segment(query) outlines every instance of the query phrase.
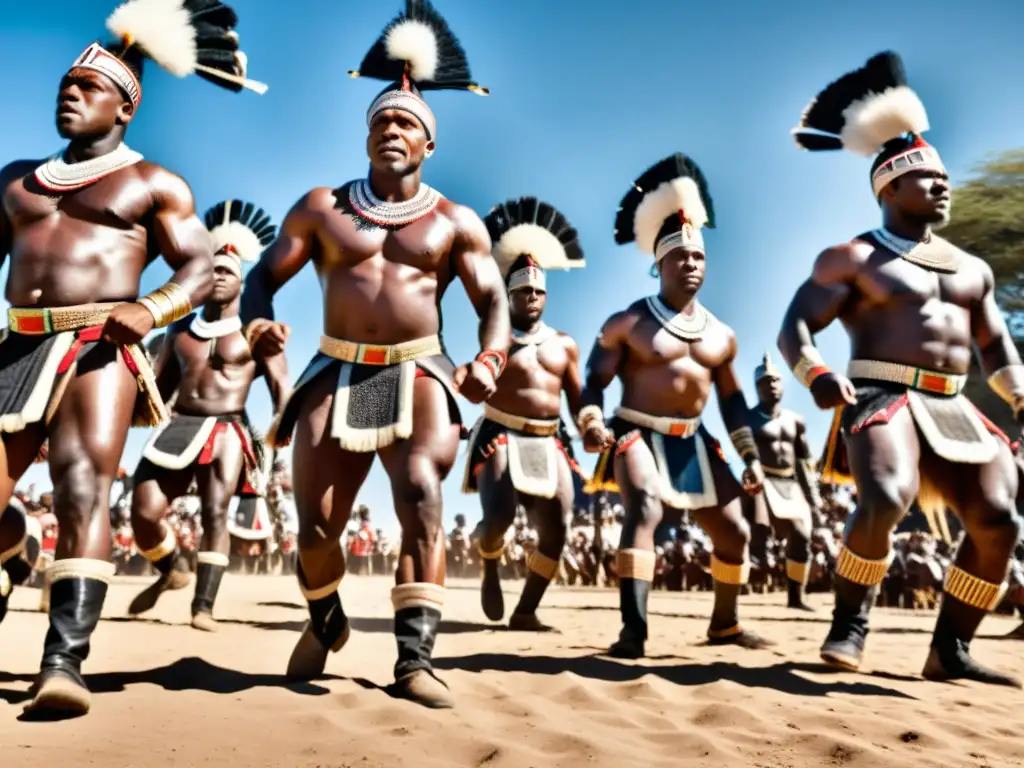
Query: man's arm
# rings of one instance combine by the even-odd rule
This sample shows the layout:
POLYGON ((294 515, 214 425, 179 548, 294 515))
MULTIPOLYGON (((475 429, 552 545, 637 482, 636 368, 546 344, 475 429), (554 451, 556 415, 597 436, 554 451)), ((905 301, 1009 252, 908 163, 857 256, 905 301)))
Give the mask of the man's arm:
POLYGON ((1024 423, 1024 367, 1014 341, 1009 332, 1002 314, 996 302, 994 290, 995 282, 991 268, 979 260, 979 264, 983 272, 985 287, 983 298, 971 311, 972 334, 977 347, 982 368, 989 376, 989 386, 1010 405, 1018 422, 1024 423))
POLYGON ((712 372, 712 378, 716 389, 721 416, 735 449, 748 468, 759 462, 759 454, 749 416, 750 412, 734 369, 734 362, 738 348, 734 333, 728 329, 728 350, 724 360, 712 372))
POLYGON ((591 451, 603 449, 612 441, 605 427, 603 393, 618 374, 625 356, 627 338, 635 318, 629 311, 615 313, 605 321, 594 343, 587 362, 583 391, 580 400, 581 407, 576 414, 578 428, 584 440, 584 447, 591 451))
POLYGON ((165 403, 169 402, 179 388, 181 375, 180 363, 174 349, 174 343, 178 330, 173 326, 161 337, 159 350, 154 367, 154 373, 160 395, 165 403))
MULTIPOLYGON (((814 336, 834 321, 852 294, 861 256, 861 250, 871 247, 867 245, 846 244, 823 251, 817 258, 810 277, 797 291, 786 312, 778 339, 778 345, 783 357, 799 381, 810 389, 815 380, 823 376, 838 381, 828 368, 814 343, 814 336)), ((822 393, 831 397, 816 398, 819 407, 829 407, 840 404, 844 400, 852 403, 852 386, 849 391, 822 393)))
POLYGON ((562 379, 562 386, 571 415, 575 422, 578 418, 580 410, 583 406, 582 400, 583 384, 579 368, 579 348, 575 341, 570 337, 566 335, 564 339, 568 363, 562 379))
POLYGON ((796 417, 795 453, 796 457, 796 473, 799 481, 802 486, 807 499, 815 513, 819 513, 822 507, 817 474, 812 467, 813 460, 807 436, 806 426, 802 418, 796 417))
POLYGON ((287 396, 290 386, 286 356, 282 353, 265 357, 257 354, 256 358, 258 371, 264 377, 271 398, 274 414, 279 412, 287 396))

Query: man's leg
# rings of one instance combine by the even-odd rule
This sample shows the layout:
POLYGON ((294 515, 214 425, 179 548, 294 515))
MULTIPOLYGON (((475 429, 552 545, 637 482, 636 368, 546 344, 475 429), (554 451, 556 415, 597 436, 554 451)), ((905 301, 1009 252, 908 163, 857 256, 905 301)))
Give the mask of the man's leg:
POLYGON ((871 426, 845 438, 851 470, 856 484, 858 505, 848 518, 835 569, 835 604, 831 629, 821 650, 821 657, 828 664, 844 669, 857 670, 862 660, 868 628, 869 612, 891 563, 890 541, 892 532, 917 496, 919 485, 920 442, 909 408, 903 408, 895 413, 888 423, 871 426))
POLYGON ((100 344, 79 361, 78 373, 69 385, 50 427, 49 461, 54 490, 54 510, 61 528, 54 562, 48 570, 50 627, 45 639, 39 679, 27 712, 36 717, 85 715, 90 705, 90 696, 81 674, 81 665, 89 655, 91 634, 96 628, 114 567, 110 560, 111 542, 109 512, 110 489, 118 470, 138 391, 135 379, 117 356, 116 348, 100 344))
POLYGON ((131 518, 134 537, 140 554, 153 565, 159 574, 156 581, 137 595, 132 601, 128 609, 129 615, 138 615, 152 609, 163 591, 185 588, 189 582, 189 573, 175 567, 180 560, 176 533, 164 520, 172 501, 186 494, 193 475, 193 467, 182 470, 170 470, 157 466, 143 457, 139 464, 134 477, 134 487, 132 495, 131 518))
POLYGON ((509 629, 519 631, 558 631, 540 622, 536 615, 536 611, 542 598, 552 579, 557 575, 565 546, 569 521, 573 511, 574 491, 572 472, 567 461, 560 460, 557 493, 554 499, 525 498, 527 510, 538 533, 537 549, 527 559, 528 575, 519 601, 510 619, 509 629))
POLYGON ((204 631, 217 631, 217 625, 213 617, 213 608, 223 575, 229 563, 230 536, 227 527, 228 509, 244 467, 244 449, 233 428, 230 427, 217 438, 212 463, 198 468, 197 473, 198 490, 201 503, 201 516, 203 531, 197 555, 196 587, 191 609, 193 627, 204 631))
POLYGON ((348 640, 350 625, 342 607, 338 589, 345 572, 345 560, 340 541, 358 492, 372 465, 374 454, 345 452, 330 434, 332 405, 336 384, 335 375, 322 375, 300 393, 302 399, 293 445, 292 479, 299 522, 297 574, 300 589, 308 605, 310 618, 290 657, 286 675, 293 680, 311 680, 322 675, 329 653, 339 651, 348 640))
POLYGON ((987 465, 949 464, 927 454, 924 464, 925 477, 959 513, 965 534, 958 547, 954 563, 947 572, 941 605, 927 662, 923 671, 924 677, 934 680, 969 679, 988 683, 1022 687, 1017 679, 986 668, 974 661, 969 654, 969 646, 983 618, 998 606, 1004 593, 1010 561, 1020 536, 1021 524, 1015 504, 1018 481, 1017 468, 1008 448, 1001 443, 999 455, 987 465))
POLYGON ((26 545, 26 521, 22 510, 9 505, 15 485, 34 460, 45 438, 45 434, 39 425, 32 425, 27 429, 17 433, 4 434, 0 443, 0 623, 5 618, 10 594, 15 586, 22 584, 30 577, 33 564, 28 563, 23 557, 26 545))
POLYGON ((412 437, 381 450, 379 454, 391 481, 397 516, 403 532, 395 587, 392 592, 398 657, 395 667, 395 694, 432 708, 447 708, 453 705, 447 686, 435 676, 431 661, 443 605, 446 559, 446 542, 442 522, 441 484, 454 463, 459 445, 459 425, 451 423, 448 396, 441 383, 428 377, 418 377, 414 385, 414 424, 412 437))
POLYGON ((499 444, 478 473, 477 480, 483 516, 477 547, 481 563, 481 602, 483 611, 487 618, 493 621, 500 621, 504 615, 504 606, 499 567, 505 544, 504 536, 514 519, 518 495, 512 485, 508 470, 507 446, 499 444))
POLYGON ((804 591, 807 583, 810 555, 810 538, 807 521, 803 519, 775 519, 775 526, 779 536, 786 539, 786 571, 788 595, 787 607, 812 613, 815 610, 804 602, 804 591))
POLYGON ((647 446, 638 435, 635 439, 627 437, 619 440, 614 459, 614 471, 625 513, 619 546, 615 559, 620 595, 620 609, 623 625, 618 639, 609 650, 609 655, 620 658, 642 658, 648 633, 647 604, 655 569, 654 533, 663 516, 663 510, 658 487, 658 473, 654 458, 647 446))

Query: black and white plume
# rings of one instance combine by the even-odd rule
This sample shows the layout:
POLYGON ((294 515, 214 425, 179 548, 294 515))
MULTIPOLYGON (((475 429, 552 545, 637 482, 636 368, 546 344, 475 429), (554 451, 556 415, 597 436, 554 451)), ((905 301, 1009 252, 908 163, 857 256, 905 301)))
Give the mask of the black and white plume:
POLYGON ((420 90, 469 90, 484 96, 490 92, 473 81, 466 53, 445 20, 427 0, 407 0, 405 11, 390 22, 364 58, 359 69, 348 72, 351 77, 367 77, 399 83, 405 75, 420 90))
POLYGON ((566 270, 585 266, 584 255, 579 243, 577 231, 570 225, 565 216, 552 206, 533 197, 520 197, 495 206, 484 219, 492 242, 492 254, 505 277, 520 256, 527 256, 540 268, 546 270, 566 270))
POLYGON ((920 134, 929 129, 927 113, 917 94, 909 86, 900 56, 893 52, 885 52, 872 57, 863 67, 847 74, 830 84, 805 108, 800 123, 792 132, 798 147, 812 151, 846 149, 857 154, 870 157, 878 153, 887 142, 909 133, 920 134))
POLYGON ((274 240, 276 229, 269 215, 253 203, 236 200, 228 200, 218 203, 206 211, 204 218, 206 226, 214 243, 214 252, 218 253, 227 246, 244 262, 253 262, 258 260, 264 248, 274 240))
POLYGON ((632 187, 622 200, 615 221, 615 242, 621 245, 635 241, 641 251, 651 254, 655 252, 658 233, 670 217, 677 216, 698 230, 704 227, 715 227, 713 204, 704 174, 692 159, 681 153, 676 153, 653 166, 632 183, 632 187))
POLYGON ((195 74, 221 87, 237 92, 247 88, 261 94, 267 91, 267 85, 246 78, 247 58, 239 48, 239 36, 234 29, 239 19, 232 8, 216 0, 128 0, 114 11, 107 20, 107 28, 130 47, 136 47, 170 73, 179 77, 195 74))

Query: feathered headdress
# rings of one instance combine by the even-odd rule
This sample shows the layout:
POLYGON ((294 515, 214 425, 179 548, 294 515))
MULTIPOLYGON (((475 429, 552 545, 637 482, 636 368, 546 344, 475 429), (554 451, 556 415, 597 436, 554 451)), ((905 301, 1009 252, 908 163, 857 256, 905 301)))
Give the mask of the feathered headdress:
POLYGON ((389 23, 364 58, 359 69, 348 72, 351 77, 368 77, 387 81, 391 84, 376 97, 367 114, 368 125, 378 112, 387 109, 399 109, 410 112, 424 125, 430 140, 436 136, 436 121, 430 109, 420 95, 421 91, 446 89, 471 91, 485 96, 490 91, 473 82, 465 51, 445 20, 427 0, 406 0, 406 9, 389 23))
POLYGON ((179 77, 195 74, 217 85, 236 92, 246 88, 262 94, 268 89, 265 84, 246 79, 247 58, 239 48, 239 37, 234 28, 239 20, 233 9, 215 0, 129 0, 116 9, 107 19, 107 29, 118 37, 118 42, 105 46, 93 42, 70 67, 96 70, 113 79, 137 106, 141 100, 141 58, 150 58, 167 71, 179 77))
POLYGON ((274 240, 276 229, 269 215, 252 203, 235 200, 229 200, 218 203, 205 212, 204 220, 213 241, 216 265, 226 266, 241 277, 242 262, 254 262, 258 260, 264 248, 274 240))
POLYGON ((873 189, 876 196, 892 181, 907 172, 921 170, 945 170, 937 151, 920 137, 929 127, 926 110, 916 93, 909 87, 902 61, 895 52, 885 52, 872 57, 863 67, 847 74, 830 84, 805 108, 800 123, 792 132, 798 147, 812 151, 845 149, 866 157, 876 156, 871 168, 873 189))
POLYGON ((654 255, 657 263, 674 247, 705 251, 701 228, 715 226, 713 204, 705 177, 694 161, 681 153, 676 153, 651 167, 633 183, 631 188, 621 201, 615 224, 615 240, 619 245, 635 241, 641 251, 654 255))
POLYGON ((761 364, 755 368, 754 377, 756 382, 768 377, 779 378, 780 374, 779 370, 774 364, 768 351, 765 351, 761 364))
POLYGON ((492 254, 505 278, 508 290, 531 286, 546 291, 545 270, 553 269, 566 270, 585 266, 584 255, 578 241, 578 233, 560 212, 552 206, 533 197, 521 197, 496 205, 484 219, 492 242, 492 254))

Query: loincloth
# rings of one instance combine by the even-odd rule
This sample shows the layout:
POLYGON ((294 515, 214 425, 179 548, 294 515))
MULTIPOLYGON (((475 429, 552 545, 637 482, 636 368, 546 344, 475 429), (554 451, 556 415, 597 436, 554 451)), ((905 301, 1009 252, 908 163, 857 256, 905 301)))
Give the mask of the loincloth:
POLYGON ((433 378, 442 384, 447 395, 451 423, 462 425, 453 385, 454 365, 444 352, 437 335, 397 345, 387 346, 360 344, 322 337, 321 348, 300 376, 292 392, 265 438, 268 446, 279 446, 293 433, 307 387, 320 376, 331 376, 337 381, 332 405, 330 436, 336 439, 344 450, 356 452, 372 452, 413 435, 413 401, 415 379, 421 377, 433 378))
POLYGON ((609 425, 616 438, 616 446, 602 453, 586 491, 606 490, 620 492, 614 480, 613 457, 627 453, 635 442, 642 441, 650 451, 657 467, 659 496, 665 505, 679 510, 693 510, 718 506, 738 496, 739 484, 732 476, 719 444, 707 431, 698 419, 673 419, 651 416, 620 407, 609 425), (728 477, 733 481, 726 487, 728 477))
POLYGON ((239 494, 232 502, 232 510, 228 515, 227 527, 230 535, 239 539, 250 541, 264 541, 270 539, 274 532, 266 501, 262 496, 254 494, 239 494))
MULTIPOLYGON (((821 478, 824 483, 851 484, 853 480, 847 453, 846 438, 870 427, 888 424, 897 413, 908 408, 919 433, 933 452, 940 458, 953 463, 984 464, 996 459, 999 439, 1010 446, 1009 438, 965 397, 960 394, 966 376, 949 375, 888 364, 879 365, 868 361, 852 361, 850 374, 856 390, 857 404, 836 408, 821 464, 821 478)), ((919 505, 931 507, 942 503, 922 477, 922 488, 919 498, 919 505)))
MULTIPOLYGON (((8 309, 8 329, 0 345, 0 432, 18 432, 35 423, 49 424, 56 412, 67 387, 76 374, 79 360, 98 345, 110 345, 101 338, 103 323, 116 303, 45 309, 8 309)), ((147 356, 137 344, 117 345, 122 362, 136 378, 138 390, 133 415, 132 426, 156 426, 168 418, 167 409, 160 396, 147 356)))
POLYGON ((143 450, 143 457, 156 466, 170 470, 181 470, 194 466, 210 465, 213 461, 216 442, 219 436, 230 431, 236 435, 242 446, 244 458, 244 467, 239 482, 239 494, 258 484, 256 474, 263 467, 247 416, 242 412, 210 416, 173 413, 169 421, 155 431, 143 450))
POLYGON ((784 470, 763 466, 765 477, 762 493, 757 497, 757 503, 764 503, 771 517, 781 520, 802 521, 809 527, 811 520, 811 509, 803 489, 792 468, 784 470))
POLYGON ((469 494, 478 492, 477 475, 500 445, 507 445, 509 477, 513 486, 520 493, 547 499, 554 498, 557 493, 560 461, 566 462, 570 470, 582 476, 581 469, 575 459, 567 430, 561 419, 529 419, 506 413, 485 404, 484 414, 477 422, 470 433, 462 491, 469 494))

